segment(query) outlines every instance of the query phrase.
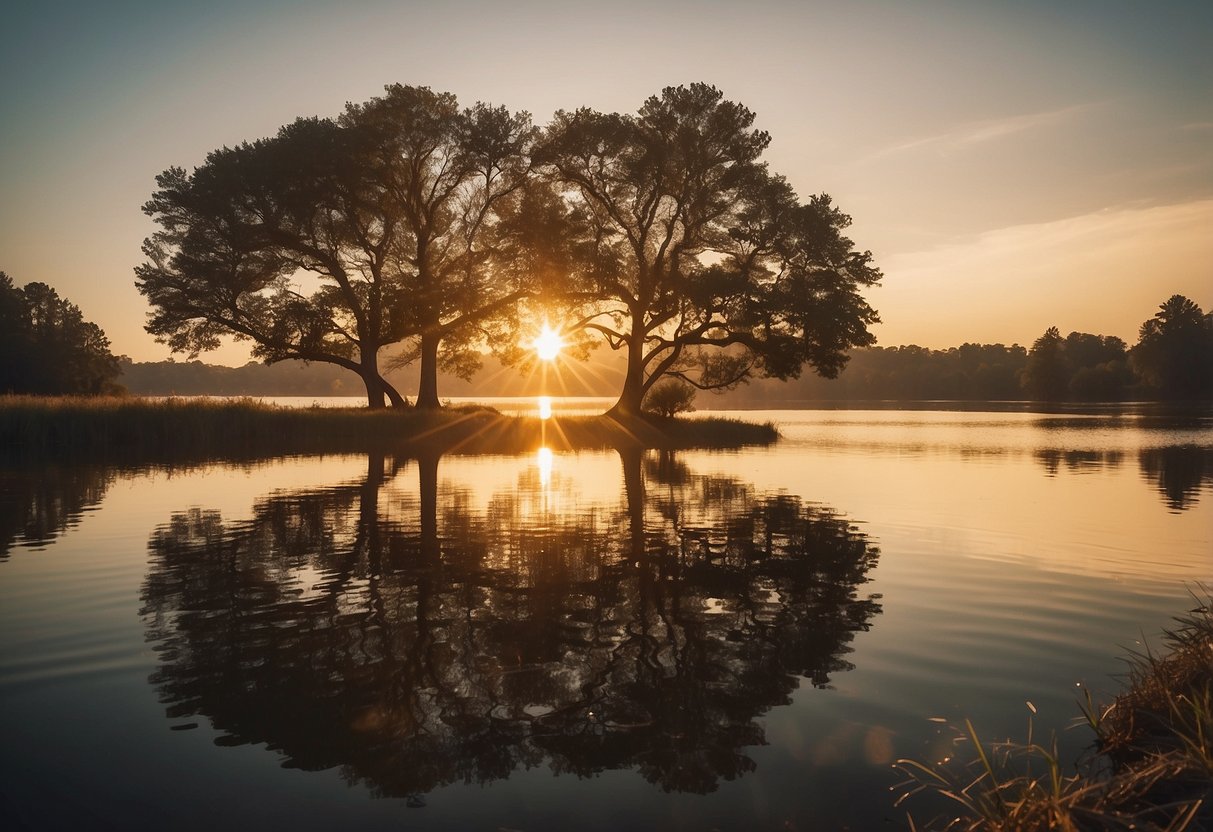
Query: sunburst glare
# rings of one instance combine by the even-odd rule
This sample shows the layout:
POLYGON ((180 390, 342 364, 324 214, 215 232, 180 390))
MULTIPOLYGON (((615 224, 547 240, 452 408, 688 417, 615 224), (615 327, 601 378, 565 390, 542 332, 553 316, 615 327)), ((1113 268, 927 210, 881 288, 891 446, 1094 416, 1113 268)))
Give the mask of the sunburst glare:
POLYGON ((554 361, 565 344, 559 332, 552 329, 546 320, 541 332, 532 342, 532 347, 540 359, 546 361, 554 361))

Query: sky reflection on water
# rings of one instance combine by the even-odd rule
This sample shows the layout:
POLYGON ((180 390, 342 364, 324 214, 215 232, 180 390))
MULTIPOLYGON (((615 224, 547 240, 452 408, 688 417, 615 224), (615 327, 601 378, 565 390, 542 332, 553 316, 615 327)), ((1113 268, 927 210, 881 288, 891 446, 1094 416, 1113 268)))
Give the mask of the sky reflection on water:
MULTIPOLYGON (((726 828, 901 823, 887 790, 893 756, 941 757, 951 749, 944 721, 970 718, 990 737, 1022 734, 1030 698, 1040 730, 1063 729, 1074 715, 1075 683, 1112 693, 1121 653, 1185 607, 1187 588, 1210 575, 1213 434, 1206 423, 1166 425, 1100 417, 1058 423, 1030 414, 782 413, 784 439, 774 447, 731 453, 594 453, 412 460, 358 456, 289 459, 168 471, 123 472, 95 466, 0 470, 0 727, 6 735, 4 799, 16 816, 42 825, 98 819, 137 827, 153 816, 183 828, 332 825, 527 828, 711 825, 726 828)), ((1063 753, 1078 755, 1086 739, 1062 733, 1063 753)))

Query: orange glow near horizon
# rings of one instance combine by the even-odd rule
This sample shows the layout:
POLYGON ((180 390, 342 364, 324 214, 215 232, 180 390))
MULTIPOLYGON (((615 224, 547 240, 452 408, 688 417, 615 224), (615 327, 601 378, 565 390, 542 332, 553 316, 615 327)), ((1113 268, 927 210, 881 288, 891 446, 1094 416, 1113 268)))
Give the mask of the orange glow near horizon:
POLYGON ((538 408, 539 418, 542 420, 546 420, 552 417, 552 401, 551 397, 546 395, 538 397, 538 408))

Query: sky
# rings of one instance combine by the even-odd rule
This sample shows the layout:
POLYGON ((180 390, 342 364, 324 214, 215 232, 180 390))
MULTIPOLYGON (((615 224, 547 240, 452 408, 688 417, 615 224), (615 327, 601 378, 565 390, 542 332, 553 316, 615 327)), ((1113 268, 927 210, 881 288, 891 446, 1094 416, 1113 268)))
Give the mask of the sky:
MULTIPOLYGON (((854 221, 849 233, 859 249, 870 250, 886 278, 867 294, 883 320, 874 330, 880 345, 917 344, 937 349, 969 342, 1029 344, 1049 326, 1135 339, 1139 325, 1176 292, 1213 309, 1213 2, 1095 0, 741 2, 460 2, 256 0, 196 2, 25 2, 7 3, 0 23, 0 267, 18 284, 45 281, 106 330, 114 352, 147 362, 171 354, 142 329, 149 309, 133 283, 143 241, 155 228, 141 210, 164 168, 198 166, 212 149, 270 135, 299 116, 332 116, 398 82, 454 92, 464 104, 484 101, 526 111, 542 126, 558 108, 632 112, 662 87, 705 80, 757 113, 757 125, 773 136, 766 158, 804 196, 825 191, 854 221)), ((248 348, 234 344, 202 357, 211 363, 244 364, 248 348)))

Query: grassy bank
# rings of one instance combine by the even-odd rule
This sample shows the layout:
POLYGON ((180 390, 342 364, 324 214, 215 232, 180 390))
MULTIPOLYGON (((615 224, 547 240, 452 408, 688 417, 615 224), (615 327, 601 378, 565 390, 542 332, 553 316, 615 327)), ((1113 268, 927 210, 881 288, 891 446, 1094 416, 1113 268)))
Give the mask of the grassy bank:
POLYGON ((435 412, 326 408, 287 408, 244 399, 185 399, 0 397, 0 451, 5 457, 67 460, 150 459, 241 459, 282 454, 352 452, 380 450, 402 453, 523 453, 545 446, 557 450, 633 447, 672 449, 697 448, 729 448, 772 443, 778 435, 773 426, 722 419, 617 421, 603 416, 558 417, 542 422, 533 417, 506 416, 488 408, 450 408, 435 412))
POLYGON ((945 815, 916 828, 950 830, 1196 830, 1213 829, 1213 595, 1205 589, 1192 612, 1177 619, 1175 627, 1165 633, 1165 653, 1131 655, 1126 690, 1105 708, 1088 701, 1082 706, 1082 723, 1094 733, 1094 753, 1070 774, 1065 771, 1053 742, 1046 746, 1029 738, 1023 743, 984 744, 967 721, 963 738, 972 744, 975 756, 965 764, 931 765, 902 759, 897 766, 911 778, 903 799, 927 790, 950 801, 956 814, 945 815))

